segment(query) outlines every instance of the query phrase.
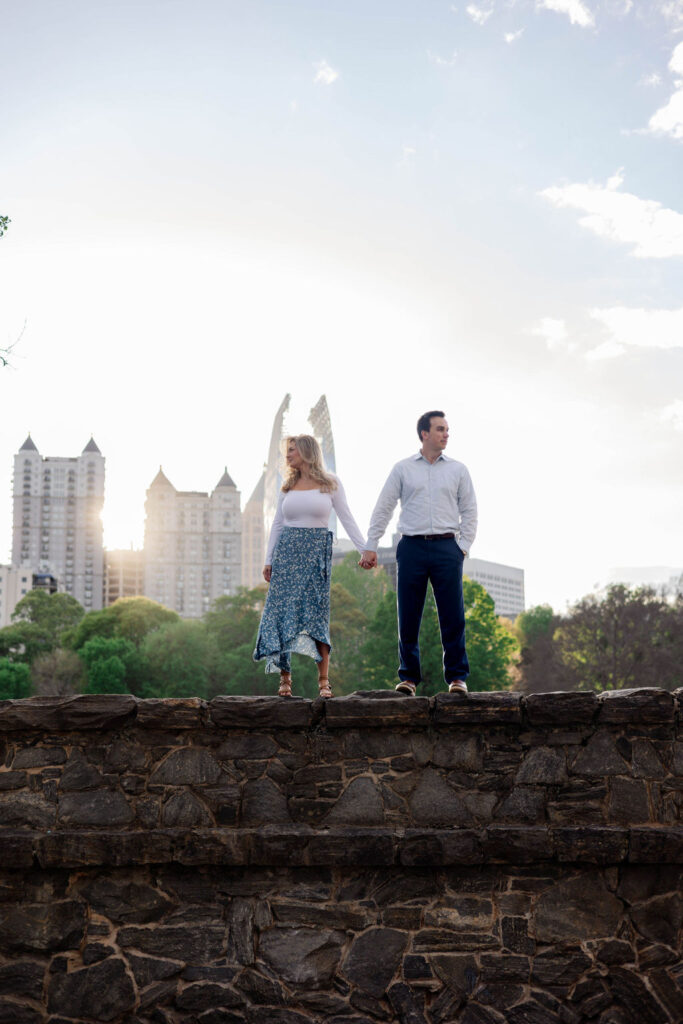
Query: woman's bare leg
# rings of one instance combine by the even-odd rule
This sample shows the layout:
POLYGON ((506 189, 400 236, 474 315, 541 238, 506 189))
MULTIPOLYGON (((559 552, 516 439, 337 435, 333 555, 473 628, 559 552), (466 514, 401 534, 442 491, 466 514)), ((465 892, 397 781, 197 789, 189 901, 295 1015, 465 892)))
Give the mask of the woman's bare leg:
POLYGON ((321 656, 321 660, 318 664, 318 682, 320 695, 324 697, 331 697, 332 693, 330 688, 328 675, 329 671, 329 664, 330 646, 324 643, 316 641, 316 646, 318 651, 321 656))

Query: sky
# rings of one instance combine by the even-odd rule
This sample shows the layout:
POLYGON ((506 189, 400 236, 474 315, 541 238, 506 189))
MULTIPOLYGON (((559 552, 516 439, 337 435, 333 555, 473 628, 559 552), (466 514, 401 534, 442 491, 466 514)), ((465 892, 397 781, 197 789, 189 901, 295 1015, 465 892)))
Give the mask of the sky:
POLYGON ((0 348, 12 347, 10 367, 0 370, 0 561, 10 561, 12 460, 29 431, 42 455, 79 455, 92 434, 106 459, 104 542, 110 548, 142 544, 145 493, 160 466, 178 490, 213 490, 226 465, 246 502, 260 475, 275 413, 285 393, 292 393, 291 430, 307 430, 307 412, 324 392, 330 407, 339 473, 362 531, 392 464, 417 450, 416 419, 427 408, 444 409, 452 430, 448 453, 468 465, 478 496, 481 525, 471 555, 525 568, 527 604, 551 603, 558 611, 607 580, 613 566, 683 565, 683 0, 482 0, 478 3, 393 0, 59 0, 0 0, 0 212, 12 221, 0 244, 0 348))

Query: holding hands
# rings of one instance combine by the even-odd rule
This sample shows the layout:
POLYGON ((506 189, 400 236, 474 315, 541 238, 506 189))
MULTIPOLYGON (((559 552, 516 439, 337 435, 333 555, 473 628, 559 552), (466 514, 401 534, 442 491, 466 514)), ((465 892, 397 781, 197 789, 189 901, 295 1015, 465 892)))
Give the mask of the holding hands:
POLYGON ((361 568, 370 569, 377 567, 377 555, 375 551, 364 550, 358 563, 361 568))

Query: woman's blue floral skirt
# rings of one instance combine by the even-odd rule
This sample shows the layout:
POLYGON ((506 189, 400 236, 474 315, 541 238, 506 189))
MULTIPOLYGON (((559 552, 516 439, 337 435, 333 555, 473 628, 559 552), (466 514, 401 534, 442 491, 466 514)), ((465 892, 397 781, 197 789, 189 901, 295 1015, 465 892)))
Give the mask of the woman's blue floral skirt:
POLYGON ((265 672, 291 671, 291 653, 295 652, 312 657, 318 663, 321 659, 315 641, 331 646, 329 630, 330 606, 330 580, 333 534, 325 528, 284 527, 274 552, 271 579, 253 657, 255 661, 266 659, 265 672))

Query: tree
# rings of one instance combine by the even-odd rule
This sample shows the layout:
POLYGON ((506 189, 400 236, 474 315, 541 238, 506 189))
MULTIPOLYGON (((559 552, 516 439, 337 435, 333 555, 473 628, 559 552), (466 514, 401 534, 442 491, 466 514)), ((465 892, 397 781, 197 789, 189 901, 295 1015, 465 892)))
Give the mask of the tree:
POLYGON ((114 604, 104 609, 87 613, 75 628, 65 638, 65 643, 76 651, 80 650, 86 642, 95 637, 122 637, 138 647, 148 634, 166 624, 181 621, 177 613, 150 599, 143 597, 119 598, 114 604))
POLYGON ((30 670, 31 680, 35 694, 41 696, 64 696, 73 694, 81 690, 86 675, 84 664, 75 652, 62 648, 57 648, 49 652, 38 656, 31 663, 30 670))
POLYGON ((496 617, 494 602, 482 585, 465 577, 463 583, 466 623, 467 652, 470 665, 470 674, 467 681, 469 689, 475 691, 499 690, 509 688, 512 681, 510 670, 519 649, 518 641, 504 621, 496 617))
MULTIPOLYGON (((481 585, 465 577, 463 583, 466 623, 467 649, 470 666, 470 674, 467 682, 470 690, 494 690, 508 688, 512 681, 510 671, 518 646, 516 639, 502 621, 496 618, 493 601, 481 585)), ((364 685, 370 688, 393 687, 397 680, 398 655, 397 650, 397 616, 395 595, 391 593, 385 596, 367 630, 367 640, 363 649, 364 685)), ((422 681, 419 692, 424 696, 443 691, 445 684, 443 677, 443 658, 436 604, 430 587, 427 594, 420 632, 422 681)))
POLYGON ((179 697, 196 696, 208 699, 220 692, 216 686, 218 651, 215 638, 201 621, 181 620, 177 622, 167 624, 149 634, 142 643, 140 652, 145 666, 145 681, 142 697, 179 697))
POLYGON ((683 684, 683 600, 670 603, 647 587, 632 588, 619 584, 608 587, 604 595, 591 594, 580 600, 561 621, 554 637, 559 656, 573 685, 578 688, 596 690, 651 686, 675 689, 683 684))
POLYGON ((331 667, 331 675, 333 691, 336 695, 352 692, 362 687, 363 660, 361 651, 368 621, 357 600, 341 583, 332 581, 331 594, 330 637, 332 646, 331 667))
POLYGON ((11 661, 6 658, 0 658, 0 700, 27 698, 31 693, 31 686, 30 671, 28 665, 11 661))
POLYGON ((141 674, 141 658, 136 647, 131 641, 119 636, 109 637, 95 636, 80 647, 79 654, 87 669, 87 681, 85 693, 115 693, 136 692, 141 674))
POLYGON ((515 621, 513 630, 520 644, 520 657, 515 670, 520 688, 526 694, 548 692, 575 688, 573 682, 560 656, 555 635, 563 619, 553 611, 551 606, 545 604, 530 608, 519 615, 515 621))
POLYGON ((11 221, 9 217, 5 215, 0 215, 0 238, 4 235, 11 221))
POLYGON ((18 602, 12 615, 12 624, 0 631, 0 655, 11 656, 12 660, 29 664, 40 654, 48 653, 58 647, 64 634, 75 627, 85 613, 81 605, 70 595, 63 593, 50 594, 42 590, 32 590, 18 602))
POLYGON ((392 589, 390 579, 385 570, 381 567, 370 570, 361 570, 358 565, 358 555, 354 552, 349 552, 341 563, 333 567, 331 577, 333 583, 341 584, 350 595, 355 598, 362 612, 368 621, 372 618, 380 601, 392 589))

